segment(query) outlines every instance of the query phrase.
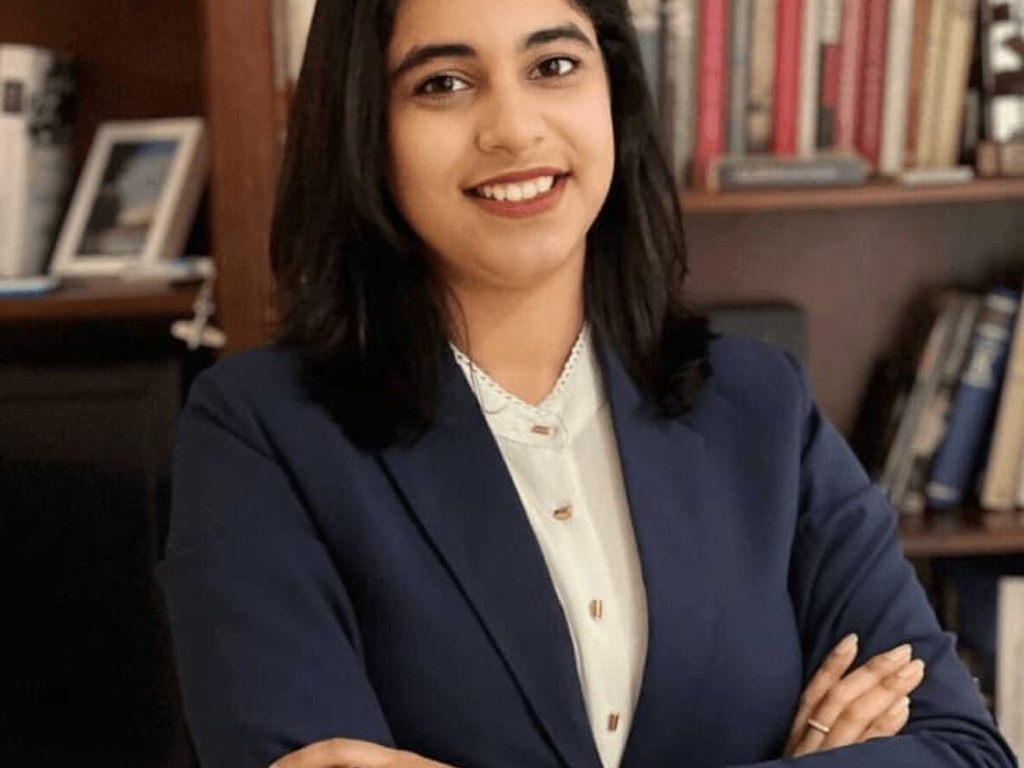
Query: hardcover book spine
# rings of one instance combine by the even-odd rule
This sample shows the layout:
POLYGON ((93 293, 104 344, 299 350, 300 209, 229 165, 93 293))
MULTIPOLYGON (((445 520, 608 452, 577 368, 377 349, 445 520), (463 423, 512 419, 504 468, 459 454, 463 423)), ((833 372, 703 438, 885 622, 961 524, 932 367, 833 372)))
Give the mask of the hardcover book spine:
POLYGON ((961 505, 971 486, 988 436, 1002 378, 1012 329, 1019 302, 1019 293, 999 287, 987 293, 974 331, 968 355, 955 396, 949 419, 948 430, 931 467, 927 491, 929 505, 937 510, 961 505))
POLYGON ((727 34, 728 25, 727 0, 701 0, 698 27, 698 50, 696 120, 696 132, 693 164, 694 186, 703 187, 711 161, 723 153, 725 144, 725 109, 727 34))
POLYGON ((797 139, 797 154, 808 157, 814 154, 817 146, 818 97, 819 97, 822 8, 823 0, 803 0, 803 14, 801 34, 801 52, 799 89, 797 139))
POLYGON ((1018 312, 1002 385, 991 448, 982 486, 981 499, 982 507, 996 511, 1011 511, 1015 507, 1018 470, 1024 455, 1024 312, 1018 312))
POLYGON ((982 0, 985 11, 981 18, 988 20, 987 29, 983 29, 982 61, 987 71, 985 81, 986 121, 989 127, 985 137, 996 142, 1024 141, 1024 95, 1021 91, 1020 78, 1024 68, 1024 32, 1024 0, 982 0))
POLYGON ((664 10, 664 48, 663 71, 660 79, 662 88, 661 111, 664 139, 671 162, 675 181, 680 187, 685 186, 694 144, 694 113, 695 91, 697 0, 667 0, 664 10))
POLYGON ((957 164, 960 153, 965 97, 968 83, 977 9, 977 0, 949 0, 951 9, 947 30, 944 66, 941 70, 935 153, 936 163, 940 166, 952 166, 957 164))
POLYGON ((730 49, 728 69, 729 79, 729 91, 727 125, 727 146, 729 153, 743 155, 746 151, 746 106, 750 63, 749 57, 752 11, 752 0, 732 0, 730 35, 730 49))
POLYGON ((882 119, 879 155, 879 170, 882 175, 896 176, 904 169, 906 118, 909 94, 913 25, 914 0, 892 0, 889 16, 886 62, 883 84, 882 119))
POLYGON ((857 136, 857 123, 859 116, 860 89, 863 52, 863 30, 865 18, 865 0, 844 0, 841 31, 840 54, 840 66, 835 131, 835 144, 838 150, 855 151, 857 136))
POLYGON ((776 54, 774 80, 773 153, 777 155, 795 155, 797 147, 797 130, 800 80, 801 40, 803 0, 778 0, 776 28, 776 54))
POLYGON ((933 0, 916 0, 914 7, 914 15, 906 111, 904 167, 916 167, 918 163, 917 158, 917 128, 920 108, 921 88, 927 45, 927 30, 933 0))
POLYGON ((776 0, 753 0, 751 31, 750 69, 748 75, 747 130, 746 148, 749 153, 765 153, 770 152, 772 141, 773 102, 775 58, 775 31, 777 11, 776 0))
POLYGON ((996 631, 996 716, 999 722, 1000 730, 1015 755, 1024 755, 1024 576, 1001 576, 998 583, 996 631))
POLYGON ((644 70, 647 76, 649 92, 652 104, 657 105, 657 97, 660 92, 659 80, 662 52, 661 48, 662 36, 660 27, 661 21, 661 10, 659 0, 629 0, 629 4, 633 25, 637 35, 644 70))
POLYGON ((836 113, 838 106, 842 9, 842 0, 822 0, 819 57, 819 92, 817 110, 817 127, 816 144, 819 149, 831 149, 835 147, 836 138, 835 131, 836 113))
POLYGON ((920 92, 919 109, 916 123, 917 131, 915 143, 916 149, 916 167, 938 167, 936 148, 938 105, 941 92, 941 82, 940 75, 945 54, 947 25, 950 8, 950 0, 933 0, 926 35, 926 47, 920 92))
POLYGON ((867 0, 867 11, 863 45, 864 63, 861 90, 861 111, 858 127, 857 148, 874 170, 879 167, 881 129, 888 32, 888 0, 867 0))
POLYGON ((947 430, 949 412, 970 342, 980 306, 980 297, 975 295, 963 295, 961 299, 958 313, 949 346, 939 364, 938 382, 935 390, 926 404, 910 446, 911 459, 906 475, 899 481, 903 484, 896 502, 902 513, 913 515, 923 513, 927 505, 927 487, 929 471, 936 452, 947 430))
POLYGON ((952 335, 957 307, 954 297, 944 297, 944 301, 934 314, 925 343, 918 357, 913 382, 903 414, 893 440, 879 484, 888 494, 893 504, 902 510, 901 499, 904 492, 905 480, 912 457, 912 442, 926 405, 936 387, 941 361, 947 349, 952 335))

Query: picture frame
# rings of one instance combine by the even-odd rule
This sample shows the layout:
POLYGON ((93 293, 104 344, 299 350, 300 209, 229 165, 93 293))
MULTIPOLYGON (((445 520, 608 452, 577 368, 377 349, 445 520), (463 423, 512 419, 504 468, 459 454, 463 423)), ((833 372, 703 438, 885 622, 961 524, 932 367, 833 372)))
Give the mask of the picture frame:
POLYGON ((189 117, 156 120, 110 121, 99 124, 59 234, 49 271, 57 277, 159 273, 161 266, 182 254, 209 172, 209 149, 204 119, 189 117))

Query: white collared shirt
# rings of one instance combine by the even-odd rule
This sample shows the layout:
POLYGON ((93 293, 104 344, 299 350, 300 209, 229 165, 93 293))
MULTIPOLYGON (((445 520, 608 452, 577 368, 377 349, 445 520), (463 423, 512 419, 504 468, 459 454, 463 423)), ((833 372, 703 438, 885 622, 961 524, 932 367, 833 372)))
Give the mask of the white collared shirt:
POLYGON ((648 628, 646 598, 611 416, 589 331, 585 325, 553 390, 538 406, 531 405, 505 391, 458 349, 453 347, 456 358, 476 396, 500 450, 537 539, 566 618, 589 720, 603 768, 618 768, 635 711, 646 654, 648 628))

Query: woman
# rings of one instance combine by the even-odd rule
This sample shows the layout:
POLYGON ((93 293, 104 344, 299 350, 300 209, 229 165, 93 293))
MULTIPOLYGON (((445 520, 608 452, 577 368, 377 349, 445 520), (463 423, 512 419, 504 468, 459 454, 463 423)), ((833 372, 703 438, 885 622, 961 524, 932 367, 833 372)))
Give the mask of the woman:
POLYGON ((803 374, 787 357, 752 342, 716 340, 680 300, 685 261, 676 194, 657 147, 642 69, 624 0, 338 0, 318 4, 286 151, 272 246, 285 323, 280 345, 223 362, 195 383, 180 427, 169 552, 162 568, 188 718, 204 765, 373 768, 427 766, 612 768, 773 764, 784 755, 806 755, 808 766, 1010 766, 1011 759, 898 549, 890 510, 813 404, 803 374))

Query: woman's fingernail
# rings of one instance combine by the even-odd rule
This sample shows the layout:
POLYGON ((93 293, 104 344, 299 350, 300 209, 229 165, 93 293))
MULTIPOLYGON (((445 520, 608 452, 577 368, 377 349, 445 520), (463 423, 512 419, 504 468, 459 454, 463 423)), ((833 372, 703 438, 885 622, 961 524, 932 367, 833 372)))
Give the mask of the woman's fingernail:
POLYGON ((844 637, 836 647, 836 652, 839 654, 845 655, 855 650, 858 643, 858 637, 856 633, 851 633, 844 637))
POLYGON ((904 696, 890 709, 888 714, 892 716, 898 716, 905 712, 910 707, 910 698, 905 696, 904 696))
POLYGON ((910 644, 904 644, 884 654, 884 656, 887 660, 895 662, 906 661, 910 659, 912 652, 912 648, 910 644))
POLYGON ((901 679, 909 679, 923 674, 924 668, 924 663, 921 659, 917 659, 912 662, 901 669, 896 674, 896 676, 901 679))

